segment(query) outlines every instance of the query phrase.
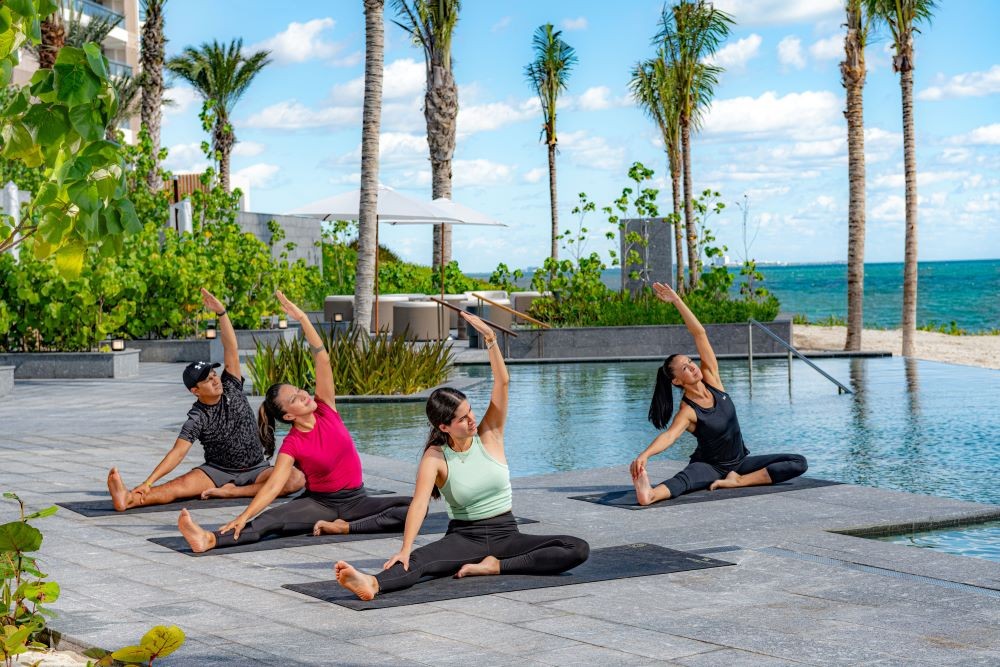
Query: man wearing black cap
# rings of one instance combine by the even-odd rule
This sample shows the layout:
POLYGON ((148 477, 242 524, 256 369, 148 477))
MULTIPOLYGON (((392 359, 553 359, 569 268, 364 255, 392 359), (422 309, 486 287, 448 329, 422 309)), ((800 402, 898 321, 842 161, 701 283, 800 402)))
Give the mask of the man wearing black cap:
MULTIPOLYGON (((203 288, 202 296, 205 307, 217 314, 225 362, 221 377, 214 371, 222 364, 199 361, 190 363, 183 371, 184 384, 198 399, 193 405, 173 447, 144 482, 130 491, 125 485, 116 468, 112 468, 107 479, 115 510, 121 511, 140 505, 158 505, 189 498, 238 497, 253 497, 273 471, 267 458, 274 452, 265 452, 259 438, 255 415, 244 393, 235 331, 221 301, 203 288), (185 457, 195 440, 201 440, 205 454, 205 463, 182 475, 159 486, 152 485, 175 469, 185 457)), ((282 491, 282 495, 298 491, 304 484, 304 476, 296 468, 282 491)))

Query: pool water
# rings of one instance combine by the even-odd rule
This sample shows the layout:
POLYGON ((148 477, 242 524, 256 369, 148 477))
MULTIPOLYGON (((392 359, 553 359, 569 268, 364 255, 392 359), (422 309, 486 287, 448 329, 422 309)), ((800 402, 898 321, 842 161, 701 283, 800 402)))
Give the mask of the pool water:
POLYGON ((973 526, 879 537, 874 539, 906 545, 932 549, 995 561, 1000 561, 1000 520, 973 526))
MULTIPOLYGON (((736 404, 744 438, 751 453, 798 452, 809 458, 809 475, 845 482, 1000 505, 1000 486, 992 483, 1000 469, 1000 371, 895 358, 822 359, 816 363, 855 392, 839 396, 834 385, 801 362, 793 362, 790 386, 786 360, 759 360, 754 362, 752 391, 746 361, 721 362, 720 371, 725 387, 736 404)), ((510 401, 504 439, 512 476, 620 465, 621 474, 607 482, 629 484, 628 465, 658 433, 646 419, 657 362, 510 365, 510 401)), ((360 451, 417 462, 429 428, 422 403, 344 404, 341 413, 360 451)), ((460 366, 457 373, 486 380, 467 391, 476 416, 481 419, 488 404, 491 385, 488 366, 460 366)), ((660 457, 686 461, 695 447, 695 437, 686 433, 660 457)))

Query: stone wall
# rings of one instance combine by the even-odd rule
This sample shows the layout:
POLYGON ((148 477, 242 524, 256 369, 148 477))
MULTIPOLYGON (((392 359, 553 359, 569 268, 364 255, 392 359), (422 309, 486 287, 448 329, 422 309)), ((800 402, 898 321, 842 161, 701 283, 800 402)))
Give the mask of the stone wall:
POLYGON ((310 266, 322 267, 322 249, 314 245, 322 239, 322 221, 315 219, 293 216, 246 212, 239 212, 238 221, 242 229, 253 234, 266 243, 270 243, 271 235, 267 223, 272 220, 280 224, 285 233, 285 239, 273 249, 273 256, 277 258, 284 250, 284 246, 291 241, 296 248, 288 253, 288 262, 293 262, 301 258, 310 266))

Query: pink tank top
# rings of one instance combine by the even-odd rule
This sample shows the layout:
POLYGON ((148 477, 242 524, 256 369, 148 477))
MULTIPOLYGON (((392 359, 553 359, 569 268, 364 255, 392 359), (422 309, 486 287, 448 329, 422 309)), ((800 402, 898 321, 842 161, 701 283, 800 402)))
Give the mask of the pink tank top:
POLYGON ((308 434, 293 427, 285 438, 279 453, 290 455, 305 476, 307 490, 320 493, 329 493, 362 486, 363 481, 361 460, 351 437, 338 412, 317 398, 316 421, 314 428, 308 434))

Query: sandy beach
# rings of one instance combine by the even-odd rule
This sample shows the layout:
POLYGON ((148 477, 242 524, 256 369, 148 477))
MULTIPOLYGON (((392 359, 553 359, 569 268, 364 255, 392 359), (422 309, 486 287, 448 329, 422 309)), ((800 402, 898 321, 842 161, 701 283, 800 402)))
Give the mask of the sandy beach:
MULTIPOLYGON (((1000 335, 976 335, 956 336, 933 332, 917 331, 916 357, 921 359, 996 369, 1000 369, 1000 335)), ((828 327, 796 324, 793 328, 793 345, 803 352, 814 351, 843 350, 847 327, 837 326, 828 327)), ((882 330, 864 329, 862 336, 862 350, 867 351, 888 351, 895 355, 901 355, 902 339, 901 330, 882 330)))

